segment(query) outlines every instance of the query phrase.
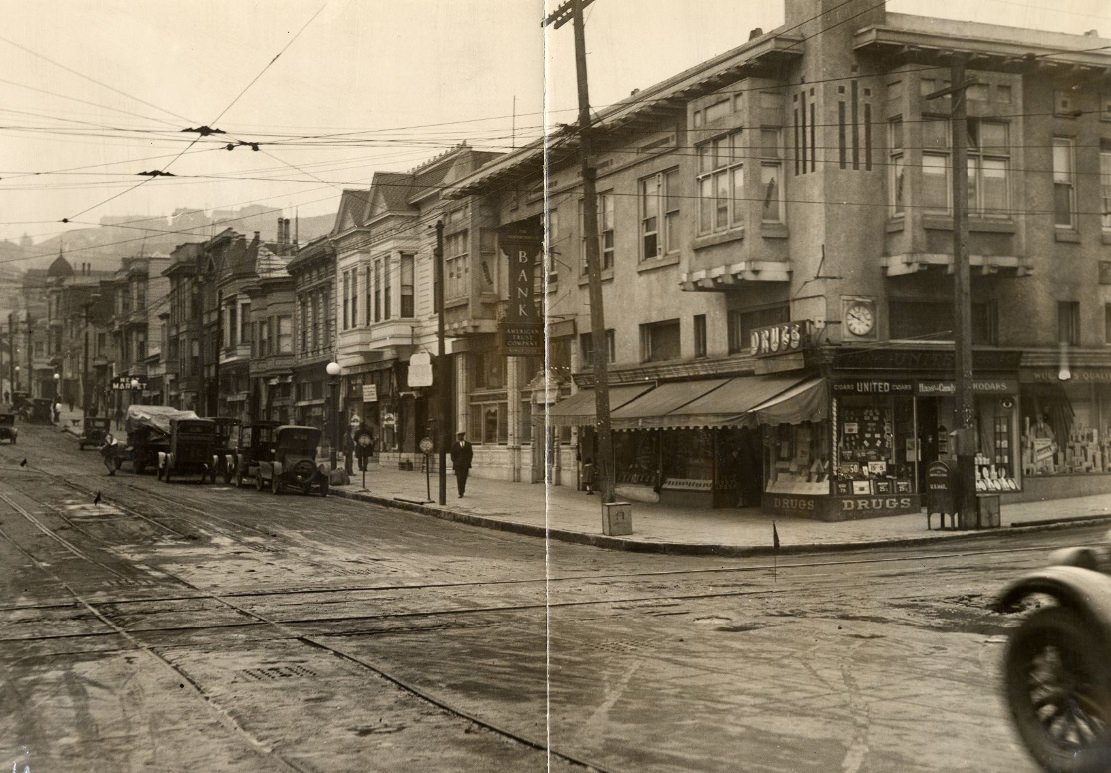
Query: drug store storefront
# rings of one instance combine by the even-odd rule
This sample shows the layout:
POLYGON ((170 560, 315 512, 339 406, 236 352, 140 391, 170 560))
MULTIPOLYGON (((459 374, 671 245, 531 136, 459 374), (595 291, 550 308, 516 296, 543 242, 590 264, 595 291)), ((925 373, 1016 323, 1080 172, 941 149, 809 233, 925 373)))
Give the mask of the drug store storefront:
MULTIPOLYGON (((919 512, 924 504, 926 468, 936 460, 955 462, 955 384, 946 363, 952 363, 952 352, 886 352, 878 356, 862 353, 856 362, 887 367, 826 369, 827 404, 822 412, 813 400, 808 415, 794 409, 776 417, 776 406, 757 411, 764 432, 766 486, 762 504, 765 511, 836 521, 919 512)), ((988 370, 986 358, 973 381, 974 390, 977 493, 982 495, 1020 492, 1021 485, 1017 367, 988 370)))

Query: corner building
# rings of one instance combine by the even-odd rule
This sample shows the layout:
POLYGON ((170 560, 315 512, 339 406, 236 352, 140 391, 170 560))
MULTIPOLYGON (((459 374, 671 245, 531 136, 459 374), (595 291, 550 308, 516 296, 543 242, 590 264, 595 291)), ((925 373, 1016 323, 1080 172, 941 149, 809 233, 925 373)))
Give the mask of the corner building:
MULTIPOLYGON (((836 521, 917 511, 923 506, 927 465, 954 457, 955 389, 951 96, 943 96, 955 61, 966 65, 969 254, 972 268, 972 329, 978 493, 1008 501, 1111 491, 1111 214, 1111 40, 897 14, 866 0, 787 0, 785 24, 601 111, 593 127, 600 234, 584 235, 576 137, 572 129, 496 159, 458 183, 455 196, 488 217, 499 241, 542 230, 534 293, 547 330, 547 363, 534 372, 510 354, 495 368, 474 358, 464 366, 460 400, 470 406, 472 434, 501 471, 531 464, 532 478, 581 487, 594 451, 590 321, 583 239, 600 239, 616 478, 621 494, 710 507, 747 507, 836 521), (502 371, 519 421, 529 423, 533 463, 474 421, 482 377, 502 371), (549 468, 543 471, 538 442, 550 444, 549 468)), ((506 255, 497 248, 499 277, 504 280, 506 255)))

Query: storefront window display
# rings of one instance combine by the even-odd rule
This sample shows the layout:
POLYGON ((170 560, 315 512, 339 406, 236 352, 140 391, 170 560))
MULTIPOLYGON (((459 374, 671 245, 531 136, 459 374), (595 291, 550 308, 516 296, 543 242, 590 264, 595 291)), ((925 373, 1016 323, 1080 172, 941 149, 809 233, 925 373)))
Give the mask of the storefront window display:
POLYGON ((912 396, 887 394, 876 396, 849 396, 838 398, 835 403, 832 472, 835 479, 835 493, 847 496, 880 496, 915 493, 916 464, 919 454, 914 429, 912 396))
POLYGON ((1111 385, 1087 383, 1048 383, 1023 385, 1020 395, 1022 410, 1021 440, 1023 473, 1029 476, 1039 476, 1111 472, 1111 385))
POLYGON ((796 425, 784 424, 767 428, 768 448, 767 481, 766 491, 771 493, 809 494, 821 495, 830 493, 829 421, 813 422, 807 421, 796 425))

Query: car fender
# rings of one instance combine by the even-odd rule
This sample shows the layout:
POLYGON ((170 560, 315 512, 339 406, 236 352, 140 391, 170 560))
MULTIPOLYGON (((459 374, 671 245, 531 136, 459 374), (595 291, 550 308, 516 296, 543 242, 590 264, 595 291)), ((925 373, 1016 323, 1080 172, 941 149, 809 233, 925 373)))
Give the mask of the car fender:
POLYGON ((1111 642, 1111 576, 1079 566, 1049 566, 1027 573, 1007 585, 996 598, 993 607, 1000 612, 1013 612, 1018 610, 1026 599, 1034 595, 1047 595, 1055 599, 1058 604, 1073 609, 1089 623, 1093 633, 1098 633, 1104 643, 1111 642))

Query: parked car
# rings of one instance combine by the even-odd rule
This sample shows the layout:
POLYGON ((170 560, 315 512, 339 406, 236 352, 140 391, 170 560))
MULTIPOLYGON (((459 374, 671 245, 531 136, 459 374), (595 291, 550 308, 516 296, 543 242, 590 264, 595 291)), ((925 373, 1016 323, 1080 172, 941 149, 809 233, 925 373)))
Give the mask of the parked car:
POLYGON ((234 453, 234 478, 236 486, 242 486, 245 480, 255 481, 258 471, 258 462, 261 457, 272 458, 275 429, 279 426, 279 422, 271 421, 261 421, 239 427, 238 441, 234 453))
POLYGON ((116 455, 116 469, 120 469, 122 462, 131 461, 134 471, 138 474, 142 474, 149 468, 158 469, 158 454, 170 451, 170 423, 172 419, 199 419, 195 412, 178 410, 167 406, 147 405, 130 405, 127 410, 125 425, 127 433, 127 443, 122 453, 116 455))
POLYGON ((29 405, 28 418, 29 423, 36 424, 53 424, 53 401, 46 398, 31 398, 29 405))
POLYGON ((1033 758, 1049 773, 1111 770, 1111 531, 1103 543, 1093 547, 1065 548, 1050 554, 1050 566, 1029 573, 1010 583, 996 601, 995 608, 1003 612, 1026 612, 1022 622, 1011 632, 1005 652, 1003 674, 1005 696, 1018 734, 1033 758))
POLYGON ((309 495, 314 488, 323 496, 327 496, 329 489, 329 472, 324 464, 316 464, 316 454, 322 431, 315 427, 291 425, 283 425, 275 428, 273 448, 269 455, 260 457, 255 479, 257 488, 261 491, 268 485, 272 493, 279 494, 285 488, 293 488, 309 495))
POLYGON ((16 444, 18 434, 18 430, 15 426, 15 413, 0 413, 0 440, 6 440, 12 445, 16 444))
POLYGON ((212 417, 208 420, 214 421, 215 427, 214 452, 214 463, 217 475, 221 476, 225 483, 230 483, 236 471, 235 451, 238 441, 238 434, 241 424, 240 420, 229 417, 212 417))
POLYGON ((85 417, 83 420, 83 429, 79 439, 79 449, 83 451, 86 446, 98 447, 103 444, 105 437, 110 432, 110 419, 106 417, 85 417))
POLYGON ((196 418, 192 419, 174 418, 170 420, 169 450, 158 452, 157 477, 169 484, 173 476, 183 474, 200 474, 203 483, 206 479, 215 484, 217 472, 214 456, 214 446, 216 439, 216 423, 209 419, 196 418))

